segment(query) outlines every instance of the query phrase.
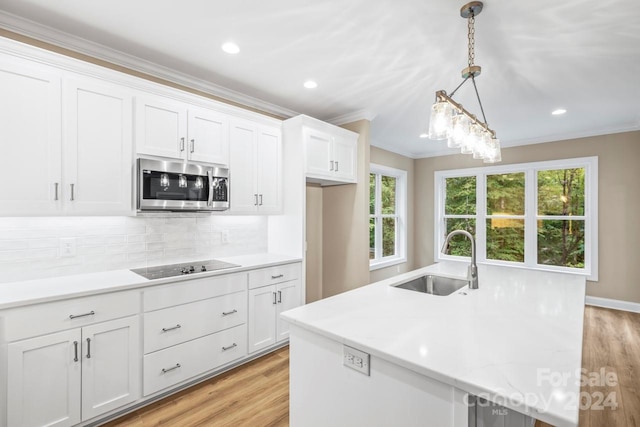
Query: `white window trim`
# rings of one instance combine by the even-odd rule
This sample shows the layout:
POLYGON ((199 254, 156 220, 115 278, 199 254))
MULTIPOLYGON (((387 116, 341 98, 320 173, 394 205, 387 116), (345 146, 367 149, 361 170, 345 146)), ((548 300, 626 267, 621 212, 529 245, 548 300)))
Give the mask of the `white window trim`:
POLYGON ((445 178, 468 176, 476 176, 476 217, 477 262, 481 263, 539 270, 561 272, 587 276, 587 280, 598 281, 598 157, 583 157, 568 159, 463 169, 440 171, 435 171, 434 188, 434 262, 447 261, 460 261, 469 262, 469 258, 442 254, 441 249, 444 241, 443 228, 444 224, 445 178), (585 184, 585 268, 581 269, 537 264, 537 183, 536 174, 537 170, 564 169, 570 168, 585 168, 586 179, 585 184), (520 263, 486 259, 486 175, 524 172, 526 181, 525 190, 525 263, 520 263))
MULTIPOLYGON (((396 178, 396 214, 397 218, 396 225, 396 255, 385 257, 380 257, 370 261, 370 271, 392 266, 397 264, 406 263, 407 241, 407 173, 406 171, 382 165, 370 163, 370 173, 375 174, 379 174, 396 178)), ((380 187, 379 182, 376 182, 376 203, 375 212, 380 212, 380 187)), ((382 226, 376 226, 377 241, 381 243, 382 238, 382 226)), ((377 246, 376 251, 381 251, 381 245, 377 246)), ((370 213, 369 218, 372 218, 370 213)))

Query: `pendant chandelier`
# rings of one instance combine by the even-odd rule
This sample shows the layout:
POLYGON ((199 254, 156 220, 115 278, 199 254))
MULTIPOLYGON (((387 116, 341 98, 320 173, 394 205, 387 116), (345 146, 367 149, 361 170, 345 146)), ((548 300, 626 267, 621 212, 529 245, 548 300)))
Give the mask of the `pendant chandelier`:
POLYGON ((501 161, 500 143, 496 136, 496 132, 489 128, 477 88, 475 78, 481 74, 481 67, 474 64, 475 29, 474 28, 475 18, 482 11, 483 3, 479 1, 473 1, 463 6, 460 11, 460 15, 468 21, 468 66, 462 70, 463 81, 449 95, 443 90, 437 91, 435 95, 436 100, 432 107, 428 135, 430 139, 438 140, 447 139, 447 145, 451 148, 460 148, 462 154, 472 154, 474 159, 482 159, 486 163, 495 163, 501 161), (454 95, 468 80, 472 81, 482 115, 483 121, 467 111, 463 106, 452 99, 454 95))

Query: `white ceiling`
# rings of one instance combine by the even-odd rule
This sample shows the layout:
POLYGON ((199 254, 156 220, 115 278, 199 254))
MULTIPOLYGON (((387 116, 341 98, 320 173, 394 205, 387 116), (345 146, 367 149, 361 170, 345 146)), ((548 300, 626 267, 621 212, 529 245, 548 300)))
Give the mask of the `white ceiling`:
MULTIPOLYGON (((428 111, 437 89, 452 90, 461 81, 460 70, 466 66, 466 22, 458 14, 464 1, 438 0, 230 0, 224 1, 201 0, 0 0, 0 10, 35 22, 297 112, 328 121, 341 115, 373 114, 371 144, 415 158, 449 153, 445 142, 418 139, 418 135, 428 127, 428 111), (236 57, 221 52, 220 45, 228 39, 236 42, 242 50, 236 57), (311 91, 301 86, 308 79, 317 80, 319 87, 311 91)), ((488 0, 476 23, 476 63, 484 68, 477 84, 490 126, 496 130, 503 147, 629 130, 640 129, 640 33, 640 0, 538 0, 534 1, 488 0), (563 107, 569 111, 562 117, 551 116, 550 111, 563 107)), ((480 114, 471 85, 463 87, 454 98, 475 114, 480 114)))

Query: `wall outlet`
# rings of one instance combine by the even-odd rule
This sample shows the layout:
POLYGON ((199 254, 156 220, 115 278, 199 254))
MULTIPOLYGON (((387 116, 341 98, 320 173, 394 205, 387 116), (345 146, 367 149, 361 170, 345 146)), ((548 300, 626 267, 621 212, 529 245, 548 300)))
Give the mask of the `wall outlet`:
POLYGON ((370 376, 370 356, 369 354, 348 346, 343 346, 343 364, 348 367, 364 374, 365 375, 370 376))
POLYGON ((222 230, 221 233, 221 240, 223 244, 227 244, 231 241, 230 240, 229 230, 222 230))
POLYGON ((77 239, 73 237, 74 238, 61 238, 60 241, 59 253, 61 257, 75 257, 77 254, 77 245, 76 243, 77 239))

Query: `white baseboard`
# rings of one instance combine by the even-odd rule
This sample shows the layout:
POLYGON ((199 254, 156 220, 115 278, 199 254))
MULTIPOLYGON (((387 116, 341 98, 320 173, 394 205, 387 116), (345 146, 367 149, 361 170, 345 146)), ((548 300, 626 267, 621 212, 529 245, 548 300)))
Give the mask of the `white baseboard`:
POLYGON ((595 306, 614 309, 619 310, 640 313, 640 303, 637 303, 619 300, 598 297, 586 296, 585 304, 595 306))

